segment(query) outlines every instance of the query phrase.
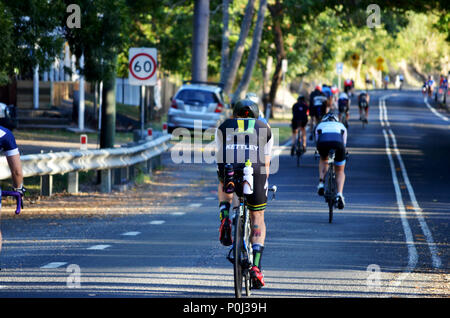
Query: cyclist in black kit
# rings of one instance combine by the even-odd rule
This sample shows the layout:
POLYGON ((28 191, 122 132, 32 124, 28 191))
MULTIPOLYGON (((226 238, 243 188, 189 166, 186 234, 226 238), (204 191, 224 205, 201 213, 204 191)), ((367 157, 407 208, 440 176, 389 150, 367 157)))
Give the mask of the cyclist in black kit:
POLYGON ((218 168, 217 172, 219 180, 218 194, 221 225, 219 229, 219 239, 223 245, 228 246, 232 244, 230 213, 233 197, 233 193, 225 193, 224 188, 224 169, 225 163, 232 163, 235 169, 243 168, 248 158, 252 162, 254 183, 252 194, 246 195, 252 229, 251 238, 254 256, 254 263, 251 269, 250 273, 254 288, 260 288, 265 285, 261 269, 261 258, 264 247, 266 228, 264 220, 264 213, 267 201, 268 181, 270 163, 273 140, 271 130, 268 125, 257 119, 259 112, 258 105, 251 100, 245 99, 237 102, 233 108, 233 117, 224 121, 217 129, 215 138, 217 146, 216 156, 218 168))
POLYGON ((292 130, 292 141, 291 156, 293 156, 296 142, 298 128, 301 130, 301 136, 303 143, 302 142, 303 148, 303 152, 307 151, 306 150, 306 145, 307 141, 306 134, 306 130, 305 128, 308 122, 309 107, 303 95, 300 95, 297 100, 297 101, 292 107, 293 116, 291 124, 292 130))

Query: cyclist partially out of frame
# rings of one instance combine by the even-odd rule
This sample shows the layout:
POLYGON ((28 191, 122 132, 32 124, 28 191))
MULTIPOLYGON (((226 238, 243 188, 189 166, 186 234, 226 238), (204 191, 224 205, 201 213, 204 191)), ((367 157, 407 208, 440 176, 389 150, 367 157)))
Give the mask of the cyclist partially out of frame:
POLYGON ((343 209, 345 205, 343 191, 345 180, 346 149, 347 135, 347 129, 343 124, 339 122, 338 116, 331 112, 326 114, 316 128, 316 145, 320 156, 319 169, 319 177, 318 194, 323 197, 324 193, 324 181, 325 175, 328 169, 328 154, 331 149, 335 149, 335 166, 337 190, 336 200, 338 209, 343 209))
POLYGON ((265 285, 261 268, 261 258, 264 246, 266 231, 264 216, 267 200, 269 170, 273 143, 272 132, 268 125, 257 119, 259 112, 258 105, 249 99, 237 101, 233 108, 233 117, 224 121, 216 130, 216 150, 217 170, 219 182, 218 193, 220 216, 219 240, 223 245, 228 246, 232 244, 232 239, 230 213, 232 207, 233 193, 225 193, 224 188, 224 168, 226 163, 232 164, 236 173, 245 166, 245 162, 249 159, 252 163, 253 171, 253 194, 246 195, 247 205, 250 212, 251 228, 252 228, 251 239, 254 257, 254 263, 250 272, 253 288, 260 288, 265 285))
MULTIPOLYGON (((0 149, 4 152, 11 174, 12 183, 14 190, 22 194, 23 195, 25 191, 23 184, 23 175, 22 168, 19 151, 16 143, 15 138, 11 131, 4 127, 0 126, 0 149)), ((0 252, 2 245, 2 240, 1 229, 0 232, 0 252)), ((0 196, 0 210, 1 208, 1 195, 0 196)), ((1 188, 0 192, 1 193, 1 188)))

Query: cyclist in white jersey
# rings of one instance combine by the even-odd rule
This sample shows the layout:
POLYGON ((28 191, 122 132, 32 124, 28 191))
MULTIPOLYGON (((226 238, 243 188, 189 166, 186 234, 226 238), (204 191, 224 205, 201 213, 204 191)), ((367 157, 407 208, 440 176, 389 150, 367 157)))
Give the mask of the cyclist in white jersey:
MULTIPOLYGON (((4 152, 9 168, 11 172, 11 177, 14 191, 20 192, 23 196, 25 189, 23 186, 23 175, 22 168, 19 151, 17 147, 15 139, 11 131, 4 127, 0 126, 0 149, 4 152)), ((1 252, 2 240, 2 236, 0 230, 0 250, 1 252)), ((1 207, 1 194, 0 196, 0 209, 1 207)))
POLYGON ((347 129, 343 124, 339 122, 338 116, 333 113, 327 113, 317 126, 315 131, 317 143, 316 142, 317 149, 320 155, 319 170, 319 178, 318 193, 320 196, 324 196, 324 181, 325 175, 328 169, 328 154, 331 149, 335 149, 335 166, 337 189, 337 194, 336 199, 338 208, 343 209, 345 205, 343 191, 345 180, 346 147, 347 139, 347 129))

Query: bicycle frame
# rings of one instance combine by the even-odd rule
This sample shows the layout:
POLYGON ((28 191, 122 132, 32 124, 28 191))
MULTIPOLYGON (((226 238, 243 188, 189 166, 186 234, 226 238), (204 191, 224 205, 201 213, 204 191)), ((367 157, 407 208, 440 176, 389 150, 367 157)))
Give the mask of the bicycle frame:
POLYGON ((228 254, 227 258, 233 265, 235 282, 234 283, 236 298, 242 298, 242 281, 245 285, 246 295, 250 297, 250 273, 249 271, 253 262, 253 253, 251 241, 251 228, 249 211, 246 206, 246 202, 245 197, 238 197, 235 193, 233 198, 238 200, 238 205, 233 208, 234 212, 233 219, 233 238, 234 236, 233 244, 228 254))
POLYGON ((327 184, 324 195, 325 199, 325 200, 328 204, 329 208, 329 223, 332 223, 333 215, 333 210, 336 204, 335 199, 337 192, 337 188, 335 171, 334 166, 335 151, 334 150, 330 150, 328 157, 328 169, 326 177, 327 179, 327 184))

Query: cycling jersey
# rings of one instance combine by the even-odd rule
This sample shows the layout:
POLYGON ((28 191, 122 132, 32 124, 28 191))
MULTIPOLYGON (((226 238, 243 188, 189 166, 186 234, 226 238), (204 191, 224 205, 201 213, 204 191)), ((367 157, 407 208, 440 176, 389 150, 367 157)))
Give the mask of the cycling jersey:
POLYGON ((4 127, 0 126, 0 149, 4 152, 6 156, 12 156, 20 153, 19 152, 19 151, 16 144, 15 138, 11 131, 4 127))
POLYGON ((316 131, 317 148, 320 155, 323 159, 328 156, 329 150, 333 149, 336 151, 335 156, 335 164, 339 166, 344 165, 346 161, 345 158, 346 151, 345 148, 347 140, 347 130, 343 124, 339 122, 322 122, 317 126, 316 131))
POLYGON ((222 163, 245 164, 248 158, 255 165, 265 165, 265 160, 264 156, 271 154, 273 143, 271 130, 268 125, 259 120, 253 119, 227 119, 216 129, 216 136, 217 156, 216 154, 217 163, 222 163))
POLYGON ((343 124, 339 122, 329 121, 331 122, 322 122, 317 125, 315 133, 316 133, 316 140, 319 142, 328 141, 332 141, 341 142, 345 147, 347 140, 347 130, 343 124))
POLYGON ((298 102, 294 104, 292 108, 293 116, 293 120, 302 120, 307 119, 308 112, 309 108, 307 104, 304 102, 298 102))
POLYGON ((338 108, 340 113, 344 113, 348 112, 349 108, 349 102, 348 98, 339 98, 338 101, 338 108))

